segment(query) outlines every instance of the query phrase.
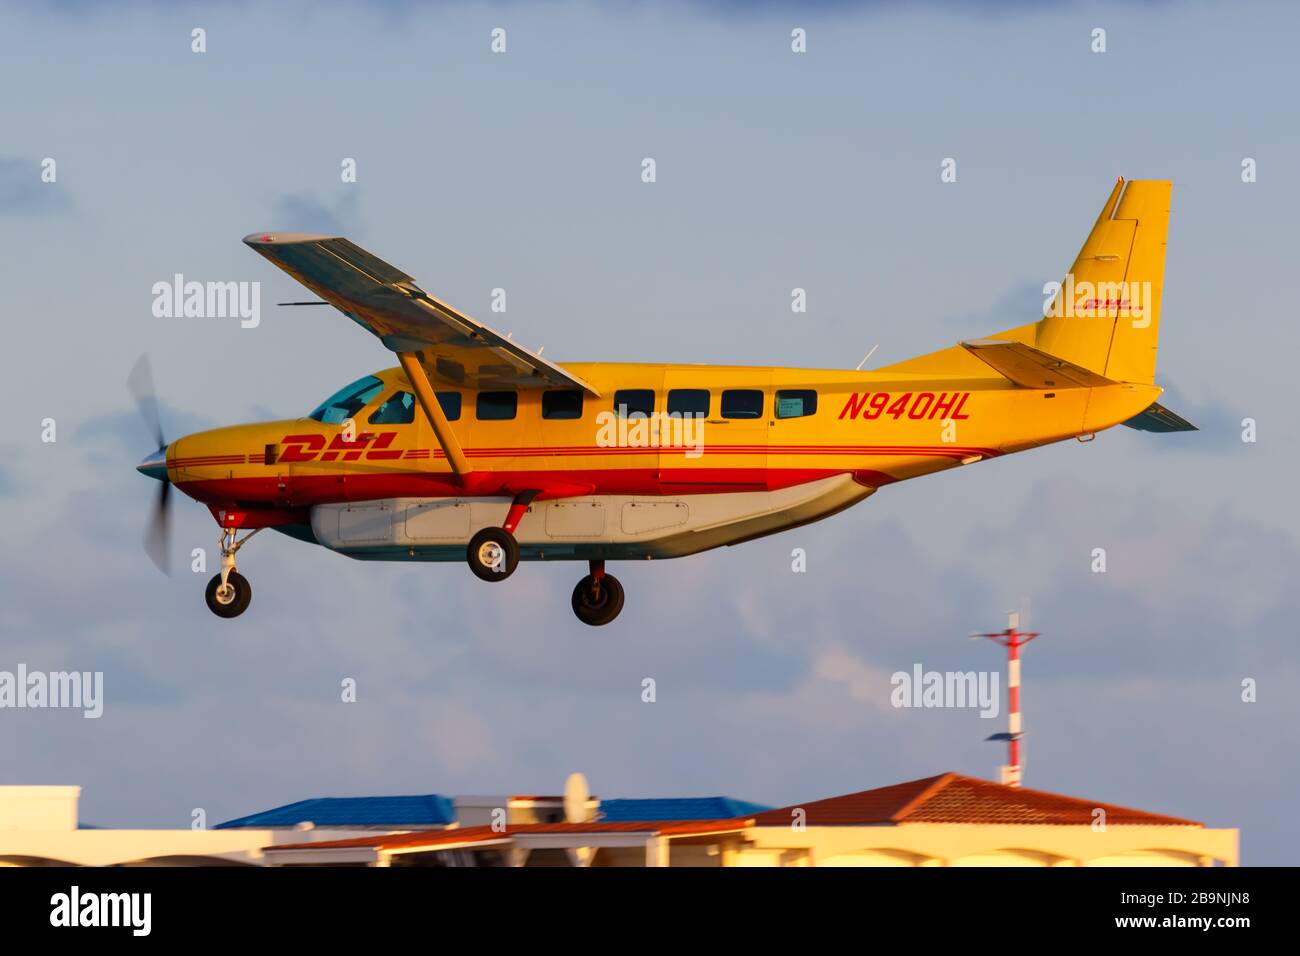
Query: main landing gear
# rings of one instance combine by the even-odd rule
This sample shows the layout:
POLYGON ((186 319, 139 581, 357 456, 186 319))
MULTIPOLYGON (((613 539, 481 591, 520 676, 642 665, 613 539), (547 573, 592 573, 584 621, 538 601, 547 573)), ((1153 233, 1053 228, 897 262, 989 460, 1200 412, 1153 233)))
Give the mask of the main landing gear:
POLYGON ((539 491, 529 490, 515 496, 502 527, 491 527, 482 529, 471 538, 467 547, 467 561, 473 573, 481 579, 490 582, 503 581, 513 573, 519 561, 519 547, 513 533, 539 491))
POLYGON ((519 546, 512 532, 504 528, 489 527, 479 531, 471 538, 467 548, 467 559, 472 572, 480 579, 491 582, 503 581, 513 573, 519 561, 519 546))
MULTIPOLYGON (((482 580, 490 582, 503 581, 514 572, 519 562, 520 549, 513 532, 538 492, 530 491, 518 495, 513 501, 503 526, 483 528, 470 539, 467 548, 467 561, 473 573, 482 580)), ((579 620, 591 626, 602 626, 614 620, 623 608, 625 595, 621 583, 612 575, 605 573, 604 560, 591 560, 590 565, 591 573, 579 581, 572 594, 572 607, 579 620)))
POLYGON ((571 603, 575 614, 581 622, 591 626, 600 626, 610 623, 618 616, 624 605, 625 592, 617 578, 605 572, 604 561, 590 561, 591 573, 579 581, 573 591, 571 603))
POLYGON ((236 571, 235 556, 240 547, 261 529, 255 529, 241 539, 236 540, 236 528, 223 528, 218 542, 222 558, 222 571, 210 580, 206 588, 205 599, 210 610, 221 618, 234 618, 243 613, 251 603, 251 586, 246 578, 236 571))
MULTIPOLYGON (((602 626, 614 620, 623 609, 625 594, 623 587, 617 578, 606 572, 603 560, 592 560, 590 564, 591 572, 577 583, 572 594, 571 604, 574 612, 580 621, 591 626, 602 626)), ((491 527, 480 530, 472 537, 467 547, 467 561, 474 574, 481 579, 490 582, 503 581, 513 573, 518 565, 520 550, 511 529, 491 527)))

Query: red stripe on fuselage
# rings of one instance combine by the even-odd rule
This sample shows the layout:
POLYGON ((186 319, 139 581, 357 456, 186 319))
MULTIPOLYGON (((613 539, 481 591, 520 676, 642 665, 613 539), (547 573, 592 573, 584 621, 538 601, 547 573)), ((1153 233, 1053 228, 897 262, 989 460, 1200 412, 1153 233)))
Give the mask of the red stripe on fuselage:
MULTIPOLYGON (((543 471, 514 470, 471 473, 463 484, 448 472, 366 473, 349 472, 339 475, 226 478, 181 481, 176 484, 186 494, 207 504, 258 503, 287 507, 399 497, 511 497, 521 487, 544 488, 558 481, 592 487, 588 494, 657 495, 683 495, 776 490, 850 472, 842 468, 804 469, 769 469, 763 468, 721 469, 697 468, 673 469, 644 468, 543 471)), ((856 469, 851 472, 860 483, 876 486, 891 483, 897 479, 880 472, 856 469)))
MULTIPOLYGON (((1003 454, 997 449, 950 445, 925 446, 813 445, 755 445, 724 445, 644 447, 603 447, 595 446, 470 448, 463 451, 468 458, 580 457, 642 455, 691 455, 702 458, 712 455, 733 455, 796 456, 819 455, 947 457, 961 459, 976 454, 989 459, 1003 454)), ((170 467, 196 467, 213 464, 243 463, 244 455, 175 459, 169 462, 170 467)), ((430 459, 445 460, 445 454, 439 449, 408 449, 401 455, 405 459, 430 459)), ((260 453, 247 455, 248 463, 261 463, 264 457, 260 453)), ((298 461, 321 460, 308 457, 298 461)))

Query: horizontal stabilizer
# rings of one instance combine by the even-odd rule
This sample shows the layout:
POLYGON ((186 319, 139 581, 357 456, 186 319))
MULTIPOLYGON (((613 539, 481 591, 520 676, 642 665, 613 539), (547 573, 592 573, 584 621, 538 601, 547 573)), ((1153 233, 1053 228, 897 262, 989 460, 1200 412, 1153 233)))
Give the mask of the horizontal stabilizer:
POLYGON ((1153 403, 1147 409, 1122 424, 1138 430, 1161 433, 1188 431, 1195 431, 1200 430, 1174 412, 1157 403, 1153 403))
POLYGON ((1117 384, 1111 379, 1020 342, 998 339, 980 339, 961 342, 961 346, 1018 386, 1034 389, 1103 387, 1117 384))

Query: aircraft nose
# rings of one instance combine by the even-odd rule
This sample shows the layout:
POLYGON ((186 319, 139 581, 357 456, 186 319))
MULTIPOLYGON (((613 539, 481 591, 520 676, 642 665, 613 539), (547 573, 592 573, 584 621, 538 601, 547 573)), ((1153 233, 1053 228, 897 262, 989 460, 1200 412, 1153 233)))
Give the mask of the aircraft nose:
POLYGON ((137 471, 148 477, 163 481, 167 481, 167 448, 163 447, 152 453, 137 465, 137 471))

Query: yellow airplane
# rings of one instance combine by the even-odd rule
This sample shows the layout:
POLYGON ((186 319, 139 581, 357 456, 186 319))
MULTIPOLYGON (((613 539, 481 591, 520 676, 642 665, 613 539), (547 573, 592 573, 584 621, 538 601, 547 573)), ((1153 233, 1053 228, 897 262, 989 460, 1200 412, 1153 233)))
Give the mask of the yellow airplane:
MULTIPOLYGON (((1085 440, 1119 423, 1154 432, 1195 429, 1156 401, 1163 389, 1153 386, 1171 183, 1119 179, 1065 280, 1040 320, 872 371, 723 366, 550 362, 423 291, 411 277, 341 237, 256 232, 243 241, 379 339, 400 364, 349 383, 303 418, 231 426, 164 442, 137 469, 163 482, 151 536, 156 561, 167 536, 167 493, 171 484, 209 508, 220 528, 221 571, 206 586, 211 611, 229 619, 247 610, 252 588, 236 568, 236 553, 263 527, 363 560, 466 561, 475 575, 491 583, 509 578, 520 560, 583 560, 590 566, 572 593, 572 609, 586 625, 606 625, 623 609, 624 587, 604 569, 606 560, 671 558, 746 541, 828 517, 862 500, 884 485, 1071 438, 1085 440)), ((156 424, 156 401, 137 381, 137 400, 156 424)))

